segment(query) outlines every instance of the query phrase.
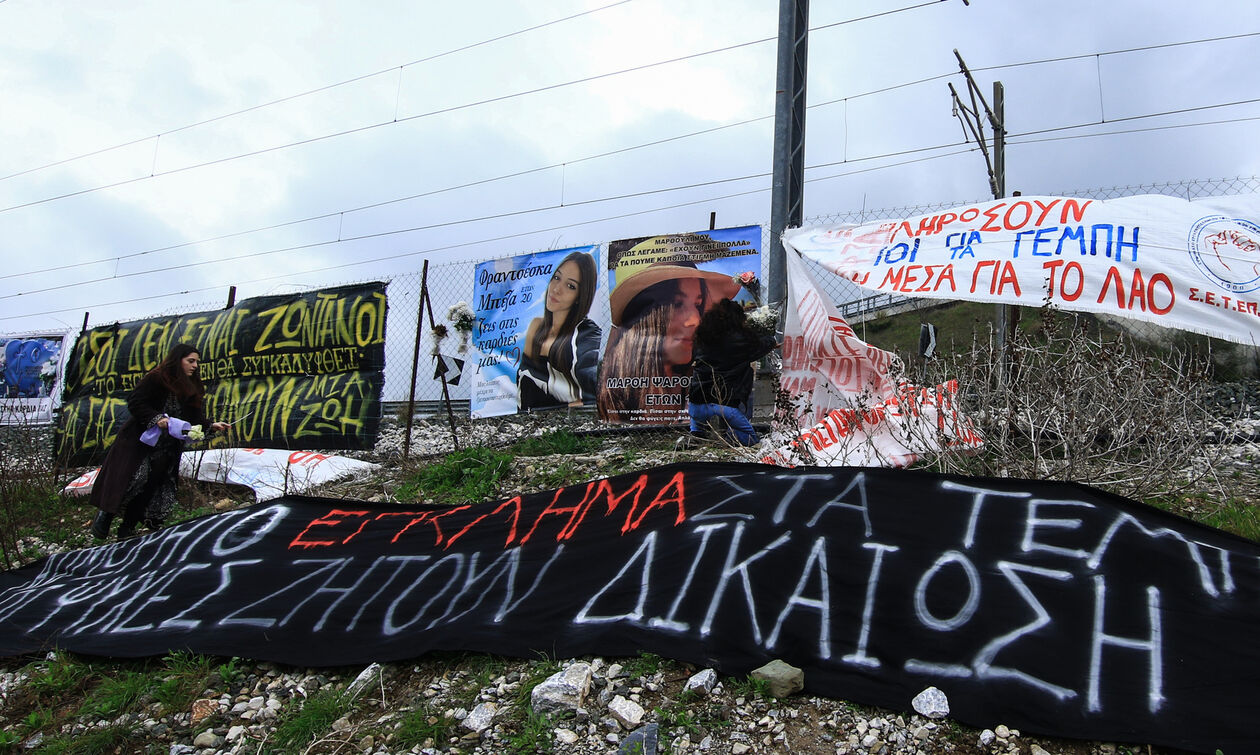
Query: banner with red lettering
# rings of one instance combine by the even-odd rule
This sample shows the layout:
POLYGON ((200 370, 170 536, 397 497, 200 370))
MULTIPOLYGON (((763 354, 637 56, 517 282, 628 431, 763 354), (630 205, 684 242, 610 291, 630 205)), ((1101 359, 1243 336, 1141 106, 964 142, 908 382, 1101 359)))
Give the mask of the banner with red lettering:
POLYGON ((953 208, 936 214, 857 225, 814 226, 790 230, 784 233, 784 243, 827 269, 871 290, 907 296, 1003 303, 1039 307, 1048 302, 1063 309, 1127 317, 1249 345, 1260 344, 1260 194, 1188 200, 1150 194, 1104 201, 1046 196, 1015 197, 953 208))
POLYGON ((787 253, 788 298, 782 352, 781 389, 792 397, 792 412, 778 415, 763 462, 787 466, 802 464, 834 466, 907 466, 925 453, 937 453, 946 449, 975 450, 983 441, 956 405, 957 381, 929 387, 913 385, 902 377, 901 363, 897 356, 861 341, 822 291, 799 255, 787 253))
MULTIPOLYGON (((183 477, 202 481, 246 486, 253 489, 257 502, 268 501, 285 495, 303 493, 314 487, 335 480, 362 475, 379 468, 377 464, 343 456, 307 451, 253 448, 222 448, 181 454, 180 473, 183 477)), ((96 468, 85 473, 66 485, 62 492, 66 495, 89 495, 100 470, 96 468)))
POLYGON ((881 469, 771 469, 761 464, 692 464, 654 468, 496 501, 457 506, 387 503, 290 496, 181 523, 144 536, 54 555, 0 575, 0 658, 57 650, 117 657, 159 656, 178 651, 325 667, 404 660, 435 651, 473 651, 525 657, 632 656, 646 651, 739 677, 775 658, 803 669, 806 692, 909 713, 912 697, 930 685, 948 694, 952 719, 982 728, 1000 722, 1024 732, 1232 754, 1260 752, 1254 702, 1260 697, 1260 544, 1078 484, 881 469))

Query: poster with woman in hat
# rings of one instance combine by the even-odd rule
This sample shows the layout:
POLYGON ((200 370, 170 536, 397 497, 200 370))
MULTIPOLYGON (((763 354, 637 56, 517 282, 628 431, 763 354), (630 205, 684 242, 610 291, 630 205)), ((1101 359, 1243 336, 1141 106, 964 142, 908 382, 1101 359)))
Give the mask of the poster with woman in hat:
POLYGON ((688 421, 686 394, 690 383, 693 336, 701 316, 720 299, 740 297, 741 289, 737 276, 760 272, 760 226, 746 226, 735 228, 611 241, 607 252, 612 328, 607 342, 598 380, 598 409, 600 418, 611 423, 674 424, 688 421))

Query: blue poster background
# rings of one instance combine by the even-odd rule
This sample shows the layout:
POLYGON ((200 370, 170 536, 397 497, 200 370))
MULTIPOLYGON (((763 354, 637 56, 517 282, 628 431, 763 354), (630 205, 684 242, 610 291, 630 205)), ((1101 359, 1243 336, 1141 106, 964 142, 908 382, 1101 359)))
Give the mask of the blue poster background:
POLYGON ((0 424, 49 423, 52 419, 52 411, 60 389, 63 349, 68 334, 30 334, 0 337, 0 424))
POLYGON ((470 402, 471 417, 476 418, 498 416, 517 413, 517 391, 516 376, 526 331, 531 320, 542 315, 548 283, 556 267, 570 252, 584 252, 595 257, 598 270, 598 244, 527 254, 480 263, 475 269, 473 305, 477 319, 473 334, 476 364, 470 402))

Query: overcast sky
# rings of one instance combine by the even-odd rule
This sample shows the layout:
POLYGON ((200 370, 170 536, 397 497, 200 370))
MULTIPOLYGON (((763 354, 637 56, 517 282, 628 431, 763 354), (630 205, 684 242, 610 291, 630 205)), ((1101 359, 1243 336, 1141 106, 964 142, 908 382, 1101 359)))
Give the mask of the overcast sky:
MULTIPOLYGON (((91 325, 222 305, 234 284, 239 298, 419 272, 424 258, 433 264, 707 228, 711 211, 721 227, 769 223, 778 2, 768 0, 556 0, 545 3, 280 0, 202 3, 163 0, 0 0, 0 333, 79 328, 87 311, 91 325)), ((994 79, 1006 86, 1007 189, 1035 195, 1259 173, 1260 4, 1252 0, 1173 2, 1145 0, 984 0, 816 2, 810 11, 806 217, 988 198, 983 157, 965 144, 946 83, 966 91, 952 51, 958 49, 989 96, 994 79)))

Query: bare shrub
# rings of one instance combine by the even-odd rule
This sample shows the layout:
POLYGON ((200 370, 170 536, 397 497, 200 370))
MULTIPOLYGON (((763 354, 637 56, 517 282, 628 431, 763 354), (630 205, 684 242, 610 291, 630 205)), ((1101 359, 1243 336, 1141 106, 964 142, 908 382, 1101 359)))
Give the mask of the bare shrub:
MULTIPOLYGON (((58 493, 60 489, 51 460, 49 427, 29 421, 17 414, 3 417, 6 422, 0 425, 0 555, 5 569, 12 568, 25 560, 19 551, 21 538, 31 531, 47 529, 71 531, 78 528, 79 522, 66 522, 67 510, 58 493)), ((54 536, 64 536, 66 532, 59 532, 54 536)))
POLYGON ((1157 350, 1134 341, 1127 335, 1102 329, 1092 317, 1069 315, 1049 307, 1042 309, 1042 327, 1031 333, 1013 332, 1000 354, 992 334, 975 336, 970 347, 931 361, 923 369, 926 384, 958 379, 961 408, 984 438, 984 449, 972 456, 943 453, 924 459, 922 465, 939 470, 976 475, 1083 482, 1137 500, 1191 490, 1210 470, 1210 465, 1190 462, 1209 454, 1210 429, 1214 419, 1207 407, 1208 365, 1175 350, 1157 350))

